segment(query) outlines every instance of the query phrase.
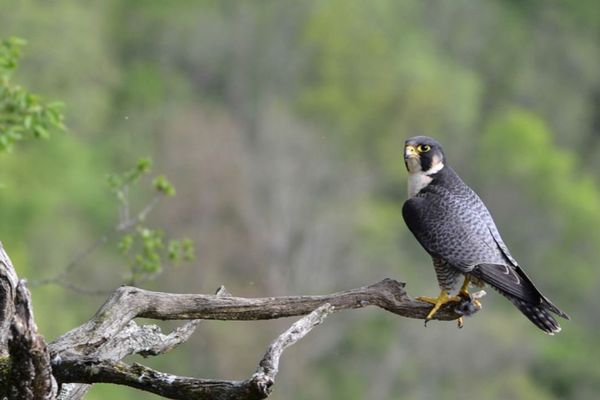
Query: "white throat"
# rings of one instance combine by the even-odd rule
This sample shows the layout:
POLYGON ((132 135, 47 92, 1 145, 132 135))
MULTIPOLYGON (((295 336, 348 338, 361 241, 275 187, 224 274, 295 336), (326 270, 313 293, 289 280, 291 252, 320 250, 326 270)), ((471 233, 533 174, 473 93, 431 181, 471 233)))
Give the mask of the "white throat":
POLYGON ((436 163, 426 172, 421 170, 419 162, 417 159, 409 159, 408 162, 409 171, 408 182, 408 192, 409 198, 416 196, 421 190, 431 183, 433 179, 432 175, 436 174, 438 172, 444 167, 444 163, 440 161, 441 162, 436 163))

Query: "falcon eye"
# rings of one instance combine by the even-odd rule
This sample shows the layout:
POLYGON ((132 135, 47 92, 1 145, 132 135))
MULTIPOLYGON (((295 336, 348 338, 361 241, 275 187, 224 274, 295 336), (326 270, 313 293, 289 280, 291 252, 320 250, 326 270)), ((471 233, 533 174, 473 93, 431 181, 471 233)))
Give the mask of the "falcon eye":
POLYGON ((422 153, 423 153, 427 152, 431 150, 431 146, 425 144, 423 145, 418 145, 417 150, 422 153))

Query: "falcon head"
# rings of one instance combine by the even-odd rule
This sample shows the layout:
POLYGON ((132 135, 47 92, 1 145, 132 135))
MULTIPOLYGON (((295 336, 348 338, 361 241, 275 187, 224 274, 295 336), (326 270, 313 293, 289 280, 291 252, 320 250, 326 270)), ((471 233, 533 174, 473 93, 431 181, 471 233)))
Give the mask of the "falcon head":
POLYGON ((444 166, 444 154, 441 145, 435 140, 426 136, 416 136, 405 140, 404 157, 406 168, 410 174, 417 174, 432 175, 440 171, 444 166))

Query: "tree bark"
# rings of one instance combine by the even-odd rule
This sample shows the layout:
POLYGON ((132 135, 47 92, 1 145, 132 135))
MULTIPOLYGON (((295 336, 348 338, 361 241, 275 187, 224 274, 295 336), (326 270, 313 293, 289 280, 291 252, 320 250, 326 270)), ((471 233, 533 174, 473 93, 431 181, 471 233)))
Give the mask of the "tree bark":
POLYGON ((43 337, 38 334, 31 305, 31 296, 23 280, 19 281, 11 261, 0 242, 0 394, 2 398, 25 400, 43 400, 55 398, 57 386, 53 376, 47 347, 43 337))
POLYGON ((0 358, 8 356, 8 350, 7 345, 8 341, 9 329, 15 309, 16 288, 18 284, 18 279, 12 264, 1 243, 0 244, 0 358))

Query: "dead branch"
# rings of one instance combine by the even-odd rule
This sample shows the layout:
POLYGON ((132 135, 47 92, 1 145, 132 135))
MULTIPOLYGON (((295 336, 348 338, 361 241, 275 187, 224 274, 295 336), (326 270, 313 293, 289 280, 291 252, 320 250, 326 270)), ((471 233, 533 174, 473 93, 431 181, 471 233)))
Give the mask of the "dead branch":
MULTIPOLYGON (((67 352, 74 348, 86 348, 83 354, 103 345, 106 340, 122 329, 131 320, 139 317, 163 320, 206 319, 217 320, 262 320, 296 316, 308 314, 325 303, 329 303, 337 310, 355 309, 373 305, 404 317, 420 319, 424 319, 431 308, 430 304, 411 299, 404 290, 405 284, 391 279, 386 279, 375 284, 351 290, 328 295, 255 298, 194 294, 178 294, 149 291, 134 287, 124 286, 116 290, 90 321, 64 335, 51 344, 51 352, 56 353, 67 352)), ((449 303, 434 316, 437 320, 454 320, 462 316, 454 310, 458 305, 449 303)))
POLYGON ((72 382, 87 383, 110 383, 124 385, 151 392, 166 397, 174 399, 223 400, 228 399, 263 399, 269 396, 279 367, 279 359, 286 348, 295 343, 323 321, 334 310, 329 304, 325 304, 292 325, 287 331, 283 333, 273 342, 260 362, 257 372, 250 378, 244 381, 233 381, 198 379, 165 374, 139 364, 128 365, 122 362, 106 361, 95 359, 83 359, 63 360, 55 366, 54 372, 58 379, 72 382))
MULTIPOLYGON (((89 321, 65 334, 46 347, 42 337, 37 334, 30 306, 29 294, 23 282, 19 283, 11 263, 0 246, 0 286, 3 295, 0 299, 0 339, 9 337, 2 329, 11 330, 10 340, 0 341, 0 353, 9 355, 0 359, 0 397, 72 400, 81 399, 93 383, 111 383, 130 386, 174 399, 262 399, 268 396, 275 381, 281 355, 286 348, 299 340, 327 316, 336 311, 375 306, 403 317, 424 319, 431 308, 429 304, 411 299, 404 290, 405 284, 391 279, 385 279, 375 284, 328 295, 249 298, 231 296, 222 286, 215 295, 193 294, 178 294, 149 291, 135 287, 123 286, 116 290, 89 321), (129 365, 120 361, 131 353, 152 356, 161 354, 188 340, 201 319, 238 321, 271 319, 305 315, 272 343, 259 365, 255 374, 245 381, 210 380, 175 376, 163 373, 138 364, 129 365), (133 320, 140 317, 162 320, 191 320, 169 334, 163 334, 157 326, 150 325, 140 326, 133 320), (60 392, 55 396, 55 379, 60 385, 60 392), (13 367, 21 364, 24 369, 13 367), (12 382, 3 386, 1 382, 12 382)), ((451 303, 444 306, 434 317, 439 320, 452 320, 478 311, 473 302, 466 298, 461 304, 451 303)))
MULTIPOLYGON (((328 303, 332 311, 360 308, 373 305, 404 317, 424 319, 432 305, 411 299, 405 292, 403 283, 390 279, 385 279, 375 284, 329 295, 311 296, 293 296, 262 298, 244 298, 231 296, 223 286, 216 295, 180 294, 147 291, 136 287, 124 286, 115 291, 90 321, 60 337, 49 346, 53 360, 60 360, 54 364, 55 371, 79 371, 79 375, 57 372, 60 382, 94 383, 107 382, 128 385, 166 396, 174 392, 191 394, 190 390, 196 390, 194 397, 212 391, 208 398, 219 398, 225 392, 231 396, 222 398, 265 398, 261 397, 248 397, 250 393, 259 393, 248 388, 255 387, 259 378, 267 389, 273 384, 278 358, 269 363, 264 359, 260 369, 250 381, 220 381, 178 377, 168 375, 137 365, 130 366, 118 362, 126 355, 135 353, 148 355, 158 353, 127 344, 137 341, 127 332, 134 318, 142 317, 163 320, 185 319, 246 320, 261 320, 303 315, 310 313, 328 303), (157 386, 150 385, 145 381, 152 376, 157 386), (164 381, 171 382, 171 390, 165 386, 164 381)), ((440 320, 451 320, 459 318, 464 313, 456 310, 468 310, 471 305, 467 300, 464 304, 447 304, 434 317, 440 320)), ((273 343, 282 347, 267 353, 279 356, 286 346, 282 340, 273 343)), ((187 336, 179 338, 171 333, 175 345, 185 340, 187 336)), ((70 399, 81 398, 64 396, 60 399, 70 399)))

